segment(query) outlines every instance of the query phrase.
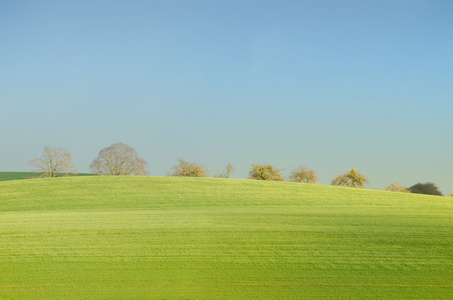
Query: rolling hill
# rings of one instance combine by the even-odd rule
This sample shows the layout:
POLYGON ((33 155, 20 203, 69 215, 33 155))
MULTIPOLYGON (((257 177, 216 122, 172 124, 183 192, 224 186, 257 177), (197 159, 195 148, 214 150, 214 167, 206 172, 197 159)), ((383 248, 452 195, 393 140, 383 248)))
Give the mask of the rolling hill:
POLYGON ((117 177, 90 176, 10 181, 0 182, 0 298, 125 299, 232 299, 403 298, 451 298, 453 294, 453 203, 451 198, 306 184, 227 179, 163 177, 117 177))

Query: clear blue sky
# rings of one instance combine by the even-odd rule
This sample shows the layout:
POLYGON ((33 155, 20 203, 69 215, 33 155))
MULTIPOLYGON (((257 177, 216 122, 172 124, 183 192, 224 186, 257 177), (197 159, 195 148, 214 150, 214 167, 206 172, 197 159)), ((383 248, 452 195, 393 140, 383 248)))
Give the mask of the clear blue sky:
POLYGON ((433 181, 446 196, 453 192, 453 2, 432 0, 258 1, 167 1, 82 1, 35 1, 8 0, 0 2, 0 171, 30 171, 28 161, 40 155, 45 146, 62 147, 71 152, 79 172, 89 172, 89 165, 101 149, 117 142, 129 143, 148 162, 151 175, 166 175, 179 157, 204 164, 212 175, 230 162, 237 168, 232 177, 245 178, 252 163, 269 163, 284 169, 285 176, 299 164, 316 170, 321 184, 328 184, 337 175, 353 168, 371 178, 370 188, 380 189, 396 181, 407 187, 419 182, 433 181))

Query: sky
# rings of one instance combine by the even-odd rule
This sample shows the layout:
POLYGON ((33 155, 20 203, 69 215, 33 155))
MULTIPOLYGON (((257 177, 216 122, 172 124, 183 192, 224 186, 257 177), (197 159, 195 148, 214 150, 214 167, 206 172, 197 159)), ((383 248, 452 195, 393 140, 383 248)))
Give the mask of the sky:
POLYGON ((143 1, 87 0, 41 1, 0 0, 0 171, 32 171, 29 160, 40 156, 45 146, 63 148, 70 152, 79 172, 89 172, 89 165, 101 149, 120 142, 130 145, 148 162, 151 175, 165 177, 180 158, 201 163, 213 175, 230 163, 235 167, 234 178, 246 178, 253 164, 271 163, 287 176, 298 164, 315 170, 321 184, 329 184, 334 177, 353 168, 371 179, 368 188, 381 189, 396 181, 407 188, 418 182, 434 182, 446 196, 453 192, 453 36, 453 2, 449 0, 354 0, 242 1, 188 0, 143 1))

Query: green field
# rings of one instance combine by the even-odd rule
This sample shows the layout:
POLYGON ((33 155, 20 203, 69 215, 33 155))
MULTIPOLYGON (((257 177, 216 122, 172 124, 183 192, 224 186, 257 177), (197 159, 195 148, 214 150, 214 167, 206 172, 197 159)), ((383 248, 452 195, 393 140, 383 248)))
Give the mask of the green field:
MULTIPOLYGON (((34 172, 0 172, 0 181, 7 181, 14 180, 29 179, 40 178, 42 173, 34 172)), ((82 176, 90 175, 92 174, 78 174, 82 176)))
POLYGON ((293 183, 227 179, 162 177, 114 177, 92 176, 10 181, 0 182, 0 299, 276 299, 338 299, 453 298, 453 198, 293 183))
POLYGON ((26 179, 39 178, 41 174, 40 173, 30 172, 0 172, 0 181, 6 181, 13 180, 26 179))
MULTIPOLYGON (((41 173, 33 172, 0 172, 0 181, 20 180, 21 179, 32 179, 41 177, 41 173)), ((83 173, 79 173, 81 174, 77 174, 77 176, 93 176, 93 174, 83 173)), ((70 175, 73 176, 75 175, 70 175)))

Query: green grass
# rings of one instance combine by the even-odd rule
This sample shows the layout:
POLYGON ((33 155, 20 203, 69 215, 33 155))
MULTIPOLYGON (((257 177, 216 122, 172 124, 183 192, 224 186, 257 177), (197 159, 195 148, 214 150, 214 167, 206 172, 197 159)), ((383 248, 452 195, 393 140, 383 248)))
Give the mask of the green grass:
MULTIPOLYGON (((33 172, 0 172, 0 181, 8 181, 13 180, 28 179, 39 178, 41 175, 41 173, 33 172)), ((91 176, 94 174, 83 173, 81 173, 76 176, 91 176)))
POLYGON ((29 179, 36 178, 40 177, 40 173, 30 172, 0 172, 0 181, 6 181, 24 179, 29 179))
POLYGON ((99 177, 95 176, 0 182, 0 299, 16 299, 275 299, 338 299, 453 298, 453 203, 451 198, 282 182, 264 182, 248 180, 164 177, 99 177))

